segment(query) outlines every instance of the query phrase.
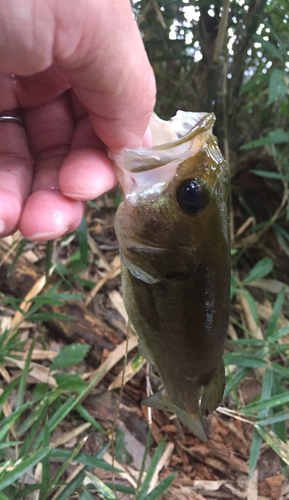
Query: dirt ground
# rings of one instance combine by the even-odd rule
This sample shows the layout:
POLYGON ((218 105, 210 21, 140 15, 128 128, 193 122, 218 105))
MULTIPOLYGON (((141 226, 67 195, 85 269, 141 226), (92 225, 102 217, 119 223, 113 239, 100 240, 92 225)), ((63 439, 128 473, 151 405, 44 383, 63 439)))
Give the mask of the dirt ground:
MULTIPOLYGON (((21 335, 29 346, 32 336, 37 336, 34 355, 35 371, 29 374, 29 384, 33 387, 40 376, 39 365, 47 372, 50 359, 68 342, 85 342, 92 346, 89 356, 81 368, 88 378, 100 366, 109 361, 105 376, 84 401, 83 405, 106 430, 110 429, 115 419, 119 396, 119 382, 119 375, 122 369, 126 344, 127 318, 121 295, 120 270, 118 247, 113 228, 115 205, 111 198, 105 196, 98 204, 99 210, 90 209, 87 214, 89 256, 86 271, 74 269, 70 259, 78 249, 75 240, 65 246, 55 241, 53 257, 55 261, 65 264, 71 273, 68 277, 72 291, 86 293, 86 298, 80 301, 71 301, 61 306, 44 306, 42 311, 51 310, 76 316, 76 321, 50 320, 41 325, 23 324, 21 335), (45 334, 45 350, 40 340, 40 332, 45 334), (85 281, 94 283, 88 294, 85 281), (38 353, 43 350, 43 357, 38 353)), ((152 410, 152 433, 151 454, 162 439, 166 436, 166 446, 159 478, 163 479, 173 471, 179 471, 176 479, 163 498, 167 500, 240 499, 256 500, 275 499, 289 499, 289 481, 282 474, 279 458, 268 445, 263 444, 255 473, 248 479, 250 448, 254 430, 252 424, 236 414, 227 415, 226 409, 234 410, 234 396, 228 396, 224 401, 221 408, 208 418, 208 440, 205 444, 193 435, 169 413, 152 410)), ((121 445, 117 457, 125 463, 132 483, 140 468, 148 429, 148 409, 139 404, 146 394, 146 365, 142 363, 138 370, 132 370, 131 360, 137 353, 135 338, 132 332, 129 346, 128 363, 134 376, 124 386, 117 427, 120 431, 121 445)), ((0 241, 0 291, 10 296, 24 298, 44 275, 45 244, 28 244, 9 276, 8 268, 16 254, 12 244, 20 241, 21 236, 17 234, 0 241)), ((238 389, 239 399, 246 403, 260 393, 260 387, 253 369, 238 389)), ((95 431, 83 431, 89 436, 83 449, 84 453, 95 453, 103 443, 103 438, 95 431)), ((232 306, 232 313, 247 324, 250 319, 245 303, 236 301, 232 306)), ((78 423, 72 417, 55 431, 53 441, 72 431, 78 423)), ((79 438, 75 436, 63 444, 68 449, 75 446, 79 438)), ((13 320, 12 310, 1 308, 1 316, 13 320)), ((16 376, 20 369, 8 367, 11 377, 16 376)), ((98 470, 99 478, 109 479, 109 473, 98 470)), ((154 390, 160 382, 154 374, 151 380, 154 390)), ((228 332, 231 338, 238 334, 232 324, 228 332)), ((59 275, 52 274, 51 283, 59 281, 59 275)), ((120 499, 130 497, 119 494, 120 499)), ((73 474, 73 465, 68 471, 73 474)))

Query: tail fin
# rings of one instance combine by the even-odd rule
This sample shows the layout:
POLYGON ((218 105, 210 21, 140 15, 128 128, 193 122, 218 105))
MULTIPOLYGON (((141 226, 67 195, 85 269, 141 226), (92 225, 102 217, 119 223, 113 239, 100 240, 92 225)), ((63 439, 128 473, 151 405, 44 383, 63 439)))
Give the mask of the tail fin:
POLYGON ((207 437, 204 428, 203 422, 199 412, 196 414, 191 414, 171 403, 168 399, 164 391, 160 391, 147 398, 142 401, 142 404, 151 407, 161 410, 167 410, 171 412, 176 414, 182 423, 186 426, 198 437, 203 441, 207 441, 207 437))
POLYGON ((217 367, 213 376, 207 385, 204 386, 201 401, 201 414, 206 415, 214 411, 222 400, 225 386, 225 373, 223 359, 222 359, 217 367))

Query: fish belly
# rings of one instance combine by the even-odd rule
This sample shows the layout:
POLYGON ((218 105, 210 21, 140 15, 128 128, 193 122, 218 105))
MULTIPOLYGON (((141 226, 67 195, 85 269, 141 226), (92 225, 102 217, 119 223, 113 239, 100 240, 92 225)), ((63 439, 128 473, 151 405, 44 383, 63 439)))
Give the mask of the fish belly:
MULTIPOLYGON (((123 265, 122 276, 124 303, 130 319, 140 339, 140 351, 155 365, 164 384, 164 391, 145 400, 145 404, 177 413, 181 421, 203 440, 205 435, 201 430, 201 413, 206 414, 214 410, 221 400, 224 387, 224 375, 222 355, 227 326, 228 307, 228 292, 212 281, 212 277, 208 277, 208 267, 200 268, 191 276, 181 279, 175 279, 149 284, 136 277, 123 265), (203 404, 199 405, 201 396, 203 404)), ((213 273, 216 281, 217 273, 213 273)))

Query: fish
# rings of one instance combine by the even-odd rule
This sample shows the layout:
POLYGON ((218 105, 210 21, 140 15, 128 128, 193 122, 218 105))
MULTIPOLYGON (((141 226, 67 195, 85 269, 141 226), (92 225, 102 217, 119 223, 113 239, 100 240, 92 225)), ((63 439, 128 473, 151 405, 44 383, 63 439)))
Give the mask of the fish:
POLYGON ((124 304, 129 318, 139 338, 139 352, 154 365, 162 381, 163 389, 143 400, 142 404, 176 414, 180 421, 202 440, 206 442, 208 425, 206 417, 217 408, 223 397, 225 378, 223 357, 224 345, 228 324, 230 301, 230 242, 228 208, 229 170, 212 132, 215 117, 213 113, 198 113, 179 111, 170 121, 164 121, 153 114, 150 124, 154 146, 132 150, 126 149, 119 152, 110 151, 109 155, 122 188, 123 197, 116 214, 115 228, 120 250, 122 270, 122 289, 124 304))

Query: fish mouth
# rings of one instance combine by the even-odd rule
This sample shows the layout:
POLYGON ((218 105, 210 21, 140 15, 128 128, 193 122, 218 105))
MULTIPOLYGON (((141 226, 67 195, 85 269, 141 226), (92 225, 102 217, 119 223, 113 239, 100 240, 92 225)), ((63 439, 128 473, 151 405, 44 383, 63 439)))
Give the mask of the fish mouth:
MULTIPOLYGON (((207 134, 211 132, 215 119, 214 113, 197 113, 178 111, 176 115, 168 121, 162 120, 153 113, 151 119, 150 124, 153 141, 153 146, 133 149, 125 149, 120 152, 108 150, 108 157, 122 170, 127 171, 133 174, 146 172, 166 165, 174 160, 185 159, 198 151, 203 146, 207 139, 207 134)), ((122 184, 122 174, 116 169, 120 184, 122 184)))

